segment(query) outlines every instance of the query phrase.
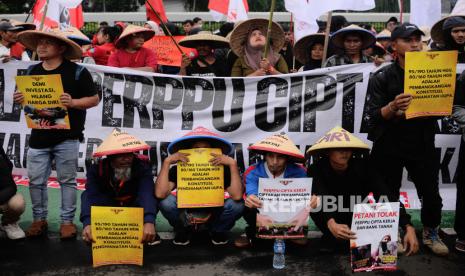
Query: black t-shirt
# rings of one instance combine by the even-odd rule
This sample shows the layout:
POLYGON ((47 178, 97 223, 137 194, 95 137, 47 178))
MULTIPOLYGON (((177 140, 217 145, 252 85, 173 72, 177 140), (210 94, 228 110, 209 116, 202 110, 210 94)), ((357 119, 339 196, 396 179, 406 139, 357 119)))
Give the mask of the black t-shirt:
POLYGON ((186 74, 189 76, 210 77, 226 77, 227 75, 227 69, 224 61, 217 59, 216 59, 214 63, 209 65, 210 66, 203 67, 199 66, 197 57, 196 59, 192 60, 191 64, 186 68, 186 74))
MULTIPOLYGON (((76 78, 76 73, 78 68, 78 64, 65 60, 60 66, 53 70, 48 71, 43 68, 42 63, 35 65, 31 70, 29 75, 42 75, 59 74, 61 75, 64 92, 70 94, 73 99, 78 99, 93 96, 98 94, 91 75, 88 70, 84 68, 80 73, 77 81, 76 78)), ((83 140, 83 135, 84 125, 86 117, 86 110, 82 110, 70 108, 68 110, 70 125, 70 130, 46 129, 32 129, 29 144, 30 148, 45 148, 54 146, 68 139, 76 139, 83 140)))
MULTIPOLYGON (((231 175, 230 170, 228 166, 224 166, 224 189, 227 189, 231 184, 231 175)), ((177 187, 177 165, 173 166, 172 166, 169 171, 169 181, 175 183, 177 187)))

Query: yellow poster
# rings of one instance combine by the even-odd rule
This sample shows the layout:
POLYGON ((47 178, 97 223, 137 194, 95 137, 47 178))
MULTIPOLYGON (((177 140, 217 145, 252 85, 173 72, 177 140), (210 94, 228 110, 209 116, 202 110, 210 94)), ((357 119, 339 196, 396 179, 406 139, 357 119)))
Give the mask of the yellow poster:
POLYGON ((141 243, 143 234, 143 208, 113 207, 107 207, 91 206, 91 227, 92 235, 95 241, 92 245, 93 266, 96 267, 105 265, 122 264, 126 264, 143 265, 143 244, 141 243))
POLYGON ((428 116, 446 116, 451 115, 455 90, 456 78, 457 51, 440 51, 436 52, 406 52, 404 93, 413 95, 412 101, 405 114, 407 119, 428 116))
POLYGON ((190 154, 188 155, 189 162, 185 164, 179 162, 177 166, 177 200, 178 208, 192 208, 211 207, 224 206, 224 166, 214 166, 208 161, 214 157, 210 153, 222 154, 221 149, 201 148, 194 148, 196 149, 181 150, 178 152, 190 154))
POLYGON ((42 75, 16 76, 16 84, 18 88, 18 91, 22 92, 25 98, 23 106, 28 128, 41 129, 70 129, 69 118, 67 108, 60 103, 60 97, 63 93, 63 87, 61 77, 58 73, 51 75, 42 75))

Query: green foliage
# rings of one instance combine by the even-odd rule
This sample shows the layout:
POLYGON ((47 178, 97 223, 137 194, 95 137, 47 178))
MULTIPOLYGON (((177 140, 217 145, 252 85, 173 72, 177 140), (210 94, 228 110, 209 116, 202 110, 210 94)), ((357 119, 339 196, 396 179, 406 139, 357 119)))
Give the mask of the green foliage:
POLYGON ((11 0, 9 1, 0 1, 0 13, 3 14, 11 14, 28 13, 32 7, 35 2, 34 0, 11 0))
POLYGON ((106 12, 118 12, 125 11, 129 12, 133 11, 137 11, 141 5, 146 2, 143 0, 83 0, 83 8, 85 12, 102 12, 104 9, 104 4, 106 12))

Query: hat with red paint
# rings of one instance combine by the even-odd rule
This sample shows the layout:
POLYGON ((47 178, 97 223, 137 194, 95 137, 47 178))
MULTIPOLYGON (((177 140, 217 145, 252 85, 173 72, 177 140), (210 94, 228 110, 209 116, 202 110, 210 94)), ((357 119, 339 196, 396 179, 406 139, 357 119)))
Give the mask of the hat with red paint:
POLYGON ((184 136, 173 141, 168 145, 168 151, 171 155, 181 149, 188 149, 192 148, 193 143, 197 141, 205 141, 210 144, 212 148, 220 148, 224 154, 230 154, 234 151, 234 146, 228 141, 218 134, 207 129, 203 127, 198 127, 186 134, 184 136))
POLYGON ((347 148, 368 150, 371 148, 367 144, 349 132, 342 128, 338 126, 336 126, 328 132, 313 145, 312 147, 307 150, 307 154, 313 154, 318 152, 323 149, 347 148))
POLYGON ((266 138, 254 144, 247 149, 250 151, 256 151, 263 154, 267 152, 271 152, 280 154, 285 155, 293 159, 298 161, 302 161, 305 157, 304 156, 294 143, 289 137, 288 135, 282 132, 283 133, 276 134, 266 138))
POLYGON ((95 157, 99 157, 118 154, 127 153, 137 152, 141 150, 147 150, 151 147, 143 141, 134 136, 127 133, 117 128, 115 128, 112 132, 99 146, 96 150, 93 155, 95 157))

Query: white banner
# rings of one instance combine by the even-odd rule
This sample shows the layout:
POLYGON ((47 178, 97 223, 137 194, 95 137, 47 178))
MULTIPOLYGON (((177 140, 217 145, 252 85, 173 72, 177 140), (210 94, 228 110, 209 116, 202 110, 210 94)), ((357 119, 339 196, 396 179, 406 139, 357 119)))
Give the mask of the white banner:
MULTIPOLYGON (((249 156, 247 146, 277 132, 286 132, 303 151, 334 126, 339 125, 367 142, 367 124, 364 112, 367 86, 370 74, 376 68, 371 64, 348 65, 286 75, 249 78, 204 78, 154 74, 138 71, 94 65, 83 64, 92 74, 101 98, 100 105, 88 110, 83 143, 80 148, 79 177, 85 177, 85 163, 89 164, 94 150, 115 126, 120 128, 148 142, 153 147, 147 154, 152 162, 155 176, 161 166, 161 162, 167 155, 167 144, 200 125, 219 133, 235 145, 235 157, 242 173, 251 163, 257 161, 257 156, 249 156)), ((0 65, 0 142, 13 162, 15 174, 26 175, 27 147, 30 131, 26 126, 25 118, 19 105, 13 104, 14 78, 17 74, 23 74, 30 63, 15 61, 0 65)), ((440 132, 436 135, 437 157, 441 165, 439 179, 445 209, 455 209, 455 177, 460 141, 459 128, 450 118, 439 120, 440 132)), ((410 207, 417 208, 419 204, 412 189, 413 185, 403 175, 410 207)), ((458 66, 459 73, 464 67, 458 66)))

